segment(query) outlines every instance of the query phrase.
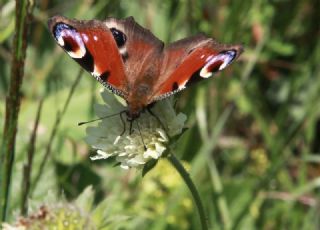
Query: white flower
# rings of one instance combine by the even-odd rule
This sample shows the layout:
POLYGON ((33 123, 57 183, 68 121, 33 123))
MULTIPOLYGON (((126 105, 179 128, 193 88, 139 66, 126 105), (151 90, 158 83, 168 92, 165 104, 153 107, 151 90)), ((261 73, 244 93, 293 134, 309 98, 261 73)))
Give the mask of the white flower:
POLYGON ((173 102, 172 98, 167 99, 157 102, 151 110, 155 116, 151 115, 148 111, 141 112, 140 116, 132 124, 132 133, 129 135, 129 123, 126 118, 126 114, 123 113, 123 119, 121 121, 120 112, 127 110, 125 103, 122 99, 114 95, 105 89, 100 93, 105 103, 104 105, 96 105, 95 110, 98 117, 103 117, 115 114, 114 116, 101 120, 96 127, 88 127, 86 141, 95 149, 97 154, 91 158, 92 160, 107 159, 113 156, 123 169, 128 169, 132 167, 141 168, 146 163, 151 160, 160 158, 167 148, 170 138, 181 133, 187 117, 182 113, 176 114, 173 106, 173 102), (160 119, 161 123, 156 119, 160 119), (121 135, 125 131, 125 133, 121 135))

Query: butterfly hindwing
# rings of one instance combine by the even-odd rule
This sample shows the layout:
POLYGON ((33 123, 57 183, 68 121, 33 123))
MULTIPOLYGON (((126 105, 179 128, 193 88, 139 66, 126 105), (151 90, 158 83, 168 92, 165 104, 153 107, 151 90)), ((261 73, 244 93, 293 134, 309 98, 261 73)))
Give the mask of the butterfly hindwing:
POLYGON ((222 70, 233 62, 242 52, 242 47, 239 45, 222 45, 210 38, 208 38, 203 35, 200 35, 185 39, 175 42, 168 46, 164 52, 164 59, 161 74, 158 81, 156 90, 155 88, 154 100, 158 100, 166 97, 185 88, 194 83, 210 77, 215 73, 222 70))
POLYGON ((95 20, 83 21, 73 20, 60 16, 55 16, 49 20, 48 24, 51 32, 57 42, 68 54, 72 58, 82 66, 86 70, 92 74, 100 83, 109 88, 115 93, 121 96, 125 96, 125 87, 127 84, 127 80, 125 76, 123 61, 118 49, 117 43, 113 35, 112 31, 108 28, 104 22, 95 20))

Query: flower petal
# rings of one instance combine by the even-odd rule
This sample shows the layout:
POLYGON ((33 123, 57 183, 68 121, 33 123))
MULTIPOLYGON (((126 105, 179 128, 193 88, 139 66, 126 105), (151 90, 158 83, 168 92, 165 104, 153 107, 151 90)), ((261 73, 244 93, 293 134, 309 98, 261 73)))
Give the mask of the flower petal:
MULTIPOLYGON (((131 134, 127 128, 125 134, 119 136, 125 127, 129 127, 128 121, 116 115, 112 117, 104 119, 98 123, 97 127, 89 127, 86 129, 87 135, 86 139, 87 143, 97 150, 97 155, 90 157, 92 160, 107 159, 114 156, 116 161, 120 162, 120 167, 124 169, 134 168, 142 168, 143 165, 152 159, 159 159, 167 148, 171 136, 180 134, 186 120, 186 115, 179 113, 177 116, 173 106, 173 100, 168 99, 157 102, 153 110, 153 114, 159 115, 158 119, 149 113, 143 111, 140 115, 134 122, 132 127, 131 134), (158 123, 159 118, 162 124, 158 123), (168 128, 165 131, 163 126, 168 128)), ((98 117, 104 117, 109 115, 118 113, 127 109, 124 105, 125 103, 117 97, 105 90, 101 94, 105 104, 95 106, 95 110, 98 117)))

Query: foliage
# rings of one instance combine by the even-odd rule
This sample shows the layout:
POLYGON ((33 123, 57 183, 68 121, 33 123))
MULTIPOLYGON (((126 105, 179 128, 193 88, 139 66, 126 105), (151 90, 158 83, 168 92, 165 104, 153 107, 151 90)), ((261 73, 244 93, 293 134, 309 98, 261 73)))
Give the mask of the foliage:
MULTIPOLYGON (((174 154, 188 162, 189 171, 199 190, 211 226, 216 229, 319 229, 319 225, 320 113, 320 51, 319 28, 320 2, 315 0, 275 1, 254 0, 244 1, 190 0, 114 1, 92 0, 69 1, 53 0, 35 1, 31 27, 27 40, 28 44, 22 88, 22 97, 18 123, 11 189, 9 214, 7 222, 13 223, 17 213, 21 207, 23 166, 27 161, 27 155, 40 99, 44 99, 38 128, 32 168, 30 199, 44 205, 49 190, 57 201, 74 200, 90 184, 94 190, 92 197, 94 206, 99 206, 103 202, 109 202, 105 207, 112 207, 114 215, 128 216, 126 229, 199 229, 199 217, 190 210, 189 195, 186 187, 164 166, 158 164, 142 179, 141 173, 133 170, 125 171, 105 161, 93 162, 88 159, 92 151, 84 141, 85 129, 77 126, 77 122, 93 119, 93 104, 101 98, 97 97, 101 86, 85 72, 78 84, 74 84, 80 67, 58 48, 49 33, 46 22, 49 17, 58 14, 79 19, 134 16, 139 23, 147 27, 166 43, 201 32, 225 43, 242 43, 246 49, 241 59, 222 74, 179 93, 176 97, 178 110, 188 115, 188 129, 177 143, 174 154), (72 86, 76 85, 68 106, 63 110, 72 86), (49 147, 50 151, 43 170, 39 171, 40 166, 49 147), (148 174, 157 170, 157 177, 148 174), (147 185, 152 180, 152 191, 147 185), (59 125, 55 121, 60 116, 59 125), (112 201, 106 200, 111 195, 112 201)), ((14 28, 15 0, 0 1, 0 126, 4 127, 5 98, 9 90, 9 85, 14 28)), ((0 128, 0 135, 3 140, 3 128, 0 128)))

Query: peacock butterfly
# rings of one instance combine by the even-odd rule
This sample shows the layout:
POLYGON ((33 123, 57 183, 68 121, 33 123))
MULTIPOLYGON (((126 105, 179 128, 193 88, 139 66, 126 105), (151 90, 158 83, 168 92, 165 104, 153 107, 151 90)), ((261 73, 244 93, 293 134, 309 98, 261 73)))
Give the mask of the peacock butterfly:
POLYGON ((213 39, 202 35, 198 35, 180 40, 172 43, 167 46, 149 31, 136 23, 133 17, 122 19, 108 18, 104 21, 94 20, 74 20, 59 16, 55 16, 48 20, 49 29, 57 42, 68 54, 104 86, 125 99, 128 105, 127 116, 131 119, 138 117, 141 111, 149 105, 184 89, 194 83, 210 77, 215 73, 222 70, 238 58, 243 49, 241 45, 230 45, 220 44, 213 39))

